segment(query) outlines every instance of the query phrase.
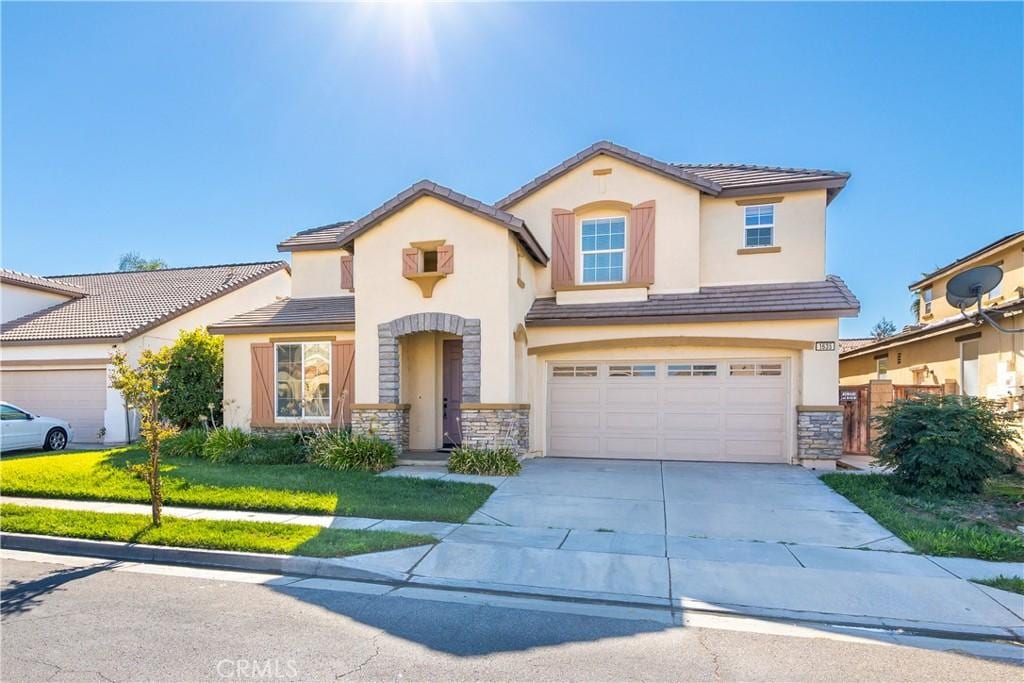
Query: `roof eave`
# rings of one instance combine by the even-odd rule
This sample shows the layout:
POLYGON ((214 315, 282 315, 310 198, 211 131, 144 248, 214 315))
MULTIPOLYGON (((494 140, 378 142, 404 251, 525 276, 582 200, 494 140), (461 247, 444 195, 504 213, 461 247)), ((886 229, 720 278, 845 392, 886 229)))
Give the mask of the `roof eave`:
POLYGON ((987 257, 994 251, 1004 248, 1010 244, 1016 239, 1020 239, 1024 240, 1024 230, 1007 236, 981 249, 971 253, 966 256, 936 270, 908 286, 908 290, 913 292, 927 284, 933 281, 957 267, 963 266, 973 261, 987 257))
POLYGON ((782 192, 808 191, 822 189, 827 190, 827 203, 830 203, 847 184, 849 176, 825 179, 819 179, 808 181, 794 181, 782 183, 771 183, 723 189, 718 196, 722 198, 749 196, 782 192))
POLYGON ((210 325, 206 327, 210 334, 225 335, 256 334, 263 333, 286 333, 293 331, 302 333, 311 332, 353 331, 355 327, 354 322, 318 322, 316 323, 291 323, 240 325, 210 325))
POLYGON ((302 251, 333 250, 343 249, 336 239, 331 241, 323 243, 315 243, 296 245, 289 245, 284 242, 277 244, 277 251, 288 253, 302 251))
POLYGON ((856 317, 861 309, 857 308, 783 311, 747 313, 727 313, 676 315, 618 316, 575 318, 544 318, 531 320, 528 315, 526 322, 527 327, 574 326, 622 324, 677 323, 761 320, 827 319, 847 317, 856 317))
POLYGON ((40 283, 31 282, 0 276, 0 282, 13 286, 66 296, 71 299, 76 299, 83 298, 87 293, 82 290, 67 288, 68 289, 58 286, 50 286, 40 283))

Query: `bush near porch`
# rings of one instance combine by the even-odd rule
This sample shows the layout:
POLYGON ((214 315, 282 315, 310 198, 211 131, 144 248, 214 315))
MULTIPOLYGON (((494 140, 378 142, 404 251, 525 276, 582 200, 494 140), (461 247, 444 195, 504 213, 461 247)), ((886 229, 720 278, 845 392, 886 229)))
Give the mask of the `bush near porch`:
MULTIPOLYGON (((197 507, 449 522, 465 522, 487 499, 494 490, 490 485, 395 477, 379 477, 367 472, 327 470, 312 464, 274 465, 213 463, 192 457, 163 457, 161 469, 165 504, 197 507)), ((148 486, 130 473, 128 466, 145 461, 146 452, 136 449, 111 450, 25 457, 0 462, 0 491, 1 495, 142 503, 149 502, 148 486)))
POLYGON ((918 552, 941 556, 969 557, 999 561, 1024 561, 1024 537, 1016 527, 1024 524, 1024 476, 1017 474, 1004 474, 988 480, 978 495, 943 496, 932 494, 915 494, 893 475, 871 474, 829 473, 820 477, 824 482, 858 506, 918 552))

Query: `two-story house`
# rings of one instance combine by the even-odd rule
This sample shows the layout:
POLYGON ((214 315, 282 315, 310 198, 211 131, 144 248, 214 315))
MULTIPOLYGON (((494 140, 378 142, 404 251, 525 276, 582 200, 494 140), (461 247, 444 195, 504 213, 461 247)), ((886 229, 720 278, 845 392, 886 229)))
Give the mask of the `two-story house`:
POLYGON ((1012 405, 1021 400, 1021 388, 1024 384, 1024 334, 1005 334, 986 324, 973 324, 946 300, 946 285, 955 275, 980 265, 997 265, 1005 272, 1001 283, 983 298, 982 305, 1007 328, 1024 328, 1024 231, 1006 236, 930 273, 909 286, 916 303, 917 322, 895 335, 881 340, 858 340, 840 355, 841 383, 845 385, 865 384, 874 379, 887 379, 898 385, 944 385, 949 393, 960 393, 1007 401, 1012 405))
POLYGON ((547 456, 796 463, 830 468, 840 453, 842 418, 836 395, 838 317, 857 315, 860 305, 841 280, 825 273, 826 209, 849 180, 846 173, 751 166, 670 164, 600 141, 490 205, 428 181, 418 182, 359 219, 302 231, 278 245, 292 256, 292 297, 210 327, 225 337, 226 421, 242 428, 285 429, 301 424, 349 424, 358 432, 371 431, 393 442, 400 451, 509 443, 520 452, 547 456))

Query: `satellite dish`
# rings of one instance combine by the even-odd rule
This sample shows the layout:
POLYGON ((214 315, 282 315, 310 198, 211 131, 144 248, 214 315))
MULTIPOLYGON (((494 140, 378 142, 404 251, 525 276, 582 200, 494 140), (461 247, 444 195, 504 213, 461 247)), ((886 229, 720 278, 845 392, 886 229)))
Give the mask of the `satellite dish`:
POLYGON ((985 294, 993 290, 1002 280, 1003 272, 999 267, 992 265, 983 265, 971 269, 957 275, 950 280, 947 285, 947 298, 952 297, 969 301, 978 299, 985 294))
POLYGON ((959 297, 954 295, 950 292, 947 292, 946 299, 949 304, 955 308, 963 309, 967 309, 978 303, 979 297, 975 296, 971 297, 959 297))

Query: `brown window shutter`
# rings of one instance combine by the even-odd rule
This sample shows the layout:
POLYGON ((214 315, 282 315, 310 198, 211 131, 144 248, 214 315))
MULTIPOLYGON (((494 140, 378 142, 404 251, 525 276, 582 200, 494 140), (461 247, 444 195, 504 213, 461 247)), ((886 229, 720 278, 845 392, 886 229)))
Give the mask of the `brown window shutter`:
POLYGON ((552 209, 552 250, 553 254, 551 262, 552 285, 554 289, 566 288, 575 285, 576 243, 575 237, 576 227, 575 213, 561 209, 552 209))
POLYGON ((409 275, 419 272, 419 266, 420 250, 413 248, 405 248, 402 252, 402 259, 403 275, 409 275))
POLYGON ((341 255, 341 288, 344 289, 351 290, 354 288, 353 269, 353 257, 351 254, 341 255))
POLYGON ((272 426, 274 422, 274 348, 272 343, 252 343, 251 351, 251 426, 255 427, 264 426, 272 426))
POLYGON ((450 244, 446 244, 437 247, 437 272, 445 274, 452 274, 454 271, 454 246, 450 244))
POLYGON ((630 212, 629 239, 629 282, 639 284, 654 284, 655 214, 655 202, 652 200, 633 206, 630 212))
POLYGON ((351 425, 351 406, 354 400, 354 341, 334 341, 332 345, 331 365, 332 381, 331 391, 332 407, 331 423, 338 425, 351 425))

